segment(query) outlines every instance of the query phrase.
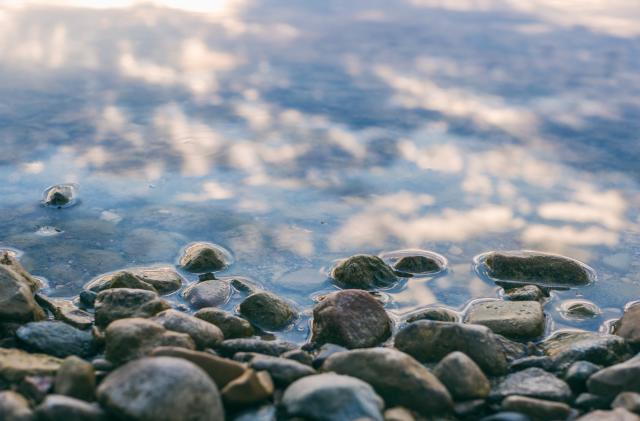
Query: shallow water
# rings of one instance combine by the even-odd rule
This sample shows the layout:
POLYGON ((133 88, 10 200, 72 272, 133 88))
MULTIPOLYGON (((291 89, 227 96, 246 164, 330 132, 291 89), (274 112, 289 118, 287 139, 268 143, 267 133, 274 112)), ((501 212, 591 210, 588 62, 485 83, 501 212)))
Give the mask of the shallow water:
MULTIPOLYGON (((229 0, 217 2, 163 2, 171 6, 100 7, 114 2, 64 2, 64 7, 10 4, 0 8, 0 210, 0 246, 20 250, 26 268, 47 279, 51 296, 70 297, 96 275, 129 266, 175 264, 182 248, 192 241, 211 241, 230 249, 236 261, 223 275, 247 276, 309 310, 315 296, 334 289, 326 277, 334 260, 361 252, 378 254, 409 248, 428 249, 447 258, 448 270, 435 276, 413 278, 387 291, 387 308, 398 316, 436 302, 461 311, 471 299, 498 297, 499 288, 473 271, 473 256, 492 250, 532 249, 568 255, 596 269, 597 281, 589 286, 554 292, 545 309, 552 319, 551 328, 575 327, 596 330, 620 314, 624 304, 640 297, 639 229, 640 183, 640 8, 625 1, 593 2, 587 7, 569 2, 538 1, 530 9, 516 1, 409 0, 402 2, 258 2, 229 0), (41 206, 44 189, 60 182, 79 185, 76 203, 63 209, 41 206), (596 303, 602 312, 585 320, 562 316, 561 301, 582 298, 596 303)), ((303 341, 308 331, 305 316, 285 337, 303 341)))

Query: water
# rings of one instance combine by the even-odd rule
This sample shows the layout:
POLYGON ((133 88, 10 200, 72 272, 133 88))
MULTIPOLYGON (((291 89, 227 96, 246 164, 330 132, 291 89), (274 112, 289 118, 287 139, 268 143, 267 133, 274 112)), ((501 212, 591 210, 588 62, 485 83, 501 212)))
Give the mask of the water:
POLYGON ((412 279, 384 292, 388 310, 397 316, 437 303, 460 311, 474 298, 497 298, 501 290, 473 271, 473 256, 492 250, 532 249, 563 254, 583 261, 597 271, 597 281, 588 287, 555 292, 545 307, 553 329, 571 327, 597 330, 640 295, 639 187, 640 175, 640 7, 624 0, 580 4, 540 0, 530 8, 515 1, 412 0, 403 2, 258 2, 229 0, 216 2, 165 2, 156 6, 131 5, 126 2, 75 1, 38 3, 4 2, 0 10, 0 247, 18 249, 25 267, 48 281, 50 296, 71 297, 96 275, 130 266, 175 264, 183 247, 193 241, 212 241, 232 251, 235 262, 223 275, 245 276, 296 302, 306 315, 284 337, 304 341, 313 298, 334 288, 326 278, 333 261, 357 253, 385 253, 410 248, 434 251, 448 259, 448 270, 435 276, 412 279), (47 186, 73 182, 80 187, 73 207, 42 207, 41 198, 47 186), (602 312, 585 320, 563 316, 561 302, 572 299, 591 300, 602 312))

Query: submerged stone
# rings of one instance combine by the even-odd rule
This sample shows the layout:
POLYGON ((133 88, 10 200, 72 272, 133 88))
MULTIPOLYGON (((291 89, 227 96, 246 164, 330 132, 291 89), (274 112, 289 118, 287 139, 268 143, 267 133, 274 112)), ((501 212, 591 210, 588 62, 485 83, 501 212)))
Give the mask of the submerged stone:
POLYGON ((377 287, 387 287, 392 285, 399 280, 392 268, 385 263, 381 258, 371 255, 355 255, 338 263, 332 271, 331 276, 339 286, 346 288, 369 289, 373 289, 377 287))
POLYGON ((602 313, 599 307, 591 301, 574 299, 576 300, 566 300, 559 304, 559 311, 564 318, 575 320, 581 320, 593 318, 602 313))
POLYGON ((221 270, 229 266, 231 258, 228 252, 220 246, 213 244, 200 242, 202 243, 194 243, 188 246, 184 251, 179 263, 185 270, 195 273, 213 272, 221 270))
POLYGON ((106 289, 115 288, 126 288, 141 289, 153 291, 163 295, 172 293, 180 288, 184 281, 180 275, 173 269, 166 267, 152 267, 148 268, 132 268, 103 275, 89 282, 84 288, 97 293, 106 289))

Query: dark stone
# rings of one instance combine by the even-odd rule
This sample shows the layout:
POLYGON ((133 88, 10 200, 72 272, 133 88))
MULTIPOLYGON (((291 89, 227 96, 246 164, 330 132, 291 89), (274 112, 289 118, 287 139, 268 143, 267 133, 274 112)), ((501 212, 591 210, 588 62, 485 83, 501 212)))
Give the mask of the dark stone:
POLYGON ((565 402, 570 400, 571 396, 571 391, 568 385, 564 381, 541 369, 537 368, 531 368, 511 374, 499 380, 495 386, 491 391, 490 396, 492 400, 501 400, 508 396, 517 395, 547 400, 560 401, 565 402))
POLYGON ((379 287, 387 287, 397 282, 398 278, 391 267, 386 264, 383 260, 376 256, 368 255, 356 255, 344 260, 335 266, 332 271, 331 276, 338 285, 344 288, 371 289, 379 287))
POLYGON ((433 369, 433 373, 437 376, 454 398, 458 401, 486 398, 489 394, 491 387, 489 381, 482 371, 471 358, 461 352, 455 351, 444 357, 433 369))
POLYGON ((293 306, 287 301, 276 295, 268 292, 258 292, 248 296, 239 306, 239 312, 255 325, 264 330, 279 330, 284 328, 292 322, 297 316, 297 312, 293 306))
POLYGON ((589 392, 599 395, 613 398, 618 394, 625 391, 640 392, 640 354, 628 360, 600 370, 590 376, 587 382, 589 392))
POLYGON ((90 332, 81 330, 73 327, 65 323, 56 321, 29 322, 17 330, 16 334, 20 344, 24 349, 35 352, 39 352, 63 358, 72 355, 76 355, 82 357, 88 357, 94 355, 96 351, 92 334, 90 332))
POLYGON ((509 288, 505 290, 505 298, 514 301, 537 301, 542 302, 548 295, 541 288, 535 285, 524 285, 524 286, 513 288, 509 288))
POLYGON ((223 357, 233 357, 234 354, 238 352, 251 352, 274 356, 279 356, 285 352, 298 348, 295 344, 289 342, 277 341, 267 341, 259 339, 245 338, 233 339, 223 341, 218 347, 217 350, 223 357))
POLYGON ((205 243, 195 243, 188 246, 184 251, 179 263, 186 270, 194 273, 213 272, 221 270, 229 266, 230 260, 228 252, 218 245, 205 243))
POLYGON ((313 368, 320 368, 326 359, 335 353, 340 352, 347 351, 347 348, 338 345, 327 343, 321 346, 318 350, 312 364, 313 368))
POLYGON ((183 298, 187 301, 192 308, 197 309, 208 307, 216 307, 225 304, 229 299, 231 295, 231 289, 228 282, 221 280, 210 280, 208 281, 200 282, 187 287, 182 293, 183 298))
POLYGON ((271 376, 276 386, 280 388, 284 388, 295 381, 303 377, 316 374, 315 370, 309 366, 289 359, 255 354, 253 358, 249 361, 249 366, 256 371, 267 371, 271 376))
POLYGON ((605 409, 610 407, 611 401, 611 397, 605 397, 589 393, 580 393, 576 398, 573 404, 575 407, 583 411, 588 411, 596 409, 605 409))
POLYGON ((416 255, 414 256, 406 256, 402 257, 394 264, 394 268, 397 270, 410 273, 418 273, 416 274, 434 272, 440 271, 443 268, 437 259, 421 255, 416 255))
POLYGON ((93 364, 74 356, 66 358, 57 373, 55 379, 55 393, 87 401, 93 401, 95 396, 96 379, 93 364))
POLYGON ((73 204, 76 196, 76 186, 73 184, 61 184, 49 187, 45 192, 43 201, 46 206, 57 207, 65 207, 68 205, 73 204))
POLYGON ((524 414, 517 412, 513 412, 510 411, 506 412, 499 412, 490 416, 484 417, 479 421, 533 421, 529 417, 524 414))
POLYGON ((169 303, 159 298, 158 294, 151 291, 125 288, 119 288, 115 289, 108 289, 100 292, 96 298, 95 307, 95 324, 100 327, 105 327, 115 320, 126 318, 139 317, 145 318, 151 317, 160 312, 170 308, 169 303))
POLYGON ((544 356, 530 356, 517 359, 511 362, 509 366, 509 371, 520 371, 528 368, 535 367, 540 368, 548 372, 552 366, 552 361, 550 357, 544 356))
POLYGON ((289 351, 282 354, 281 357, 296 361, 305 365, 312 367, 314 358, 310 353, 305 351, 301 349, 297 349, 295 350, 289 351))
POLYGON ((194 315, 194 317, 201 319, 218 327, 223 333, 225 339, 233 339, 253 336, 255 332, 250 323, 246 320, 240 317, 238 317, 224 310, 212 307, 208 307, 198 310, 194 315))
POLYGON ((570 365, 565 374, 564 378, 575 394, 578 394, 587 391, 586 382, 590 376, 601 369, 601 367, 588 361, 578 361, 570 365))
POLYGON ((222 331, 216 326, 203 320, 175 310, 171 309, 160 312, 151 319, 162 325, 165 329, 176 332, 187 334, 192 338, 197 348, 201 349, 210 348, 214 348, 221 343, 224 339, 222 331))
POLYGON ((443 322, 455 322, 459 321, 459 316, 455 311, 451 310, 441 307, 430 307, 421 310, 417 312, 410 314, 406 319, 406 323, 410 323, 420 320, 445 321, 443 322))
POLYGON ((93 308, 96 300, 97 294, 96 292, 87 290, 84 290, 80 292, 79 296, 80 304, 85 308, 93 308))
POLYGON ((619 336, 592 332, 572 331, 566 332, 557 332, 539 344, 542 351, 552 359, 554 369, 558 371, 563 371, 574 362, 582 360, 591 362, 595 364, 606 366, 620 362, 630 357, 630 349, 626 341, 619 336))

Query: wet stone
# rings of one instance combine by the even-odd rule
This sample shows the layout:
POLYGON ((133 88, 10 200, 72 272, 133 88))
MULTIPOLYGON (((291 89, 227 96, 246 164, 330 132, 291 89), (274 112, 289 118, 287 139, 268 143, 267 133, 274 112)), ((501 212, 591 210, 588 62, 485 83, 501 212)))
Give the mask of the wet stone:
POLYGON ((297 312, 293 306, 287 301, 277 295, 267 292, 257 292, 247 297, 239 306, 239 312, 255 325, 264 330, 277 330, 287 327, 297 316, 297 312))
POLYGON ((590 411, 596 409, 604 409, 609 408, 611 403, 612 399, 611 397, 605 397, 586 392, 578 395, 573 403, 573 406, 583 411, 590 411))
POLYGON ((0 348, 0 379, 12 383, 17 383, 24 378, 28 376, 48 376, 55 375, 63 361, 58 358, 43 354, 38 354, 30 353, 17 349, 8 349, 0 348))
POLYGON ((568 405, 564 403, 538 399, 521 396, 510 396, 503 400, 501 405, 503 410, 517 412, 525 414, 535 420, 565 420, 571 413, 571 409, 568 405))
POLYGON ((84 289, 96 292, 111 288, 125 288, 143 289, 157 292, 162 295, 169 294, 178 290, 184 282, 181 276, 174 270, 168 267, 145 267, 141 268, 133 268, 100 276, 86 285, 84 289))
POLYGON ((300 349, 290 351, 286 352, 281 355, 282 358, 286 358, 303 364, 309 366, 313 366, 313 362, 314 358, 311 354, 305 351, 300 349))
POLYGON ((95 395, 96 379, 94 369, 91 363, 72 355, 64 360, 57 373, 55 379, 55 393, 87 401, 94 401, 95 395))
POLYGON ((194 273, 213 272, 225 269, 230 263, 230 256, 228 252, 218 245, 206 243, 195 243, 188 246, 184 251, 179 263, 185 270, 194 273))
POLYGON ((528 368, 535 367, 543 369, 547 371, 551 370, 552 364, 552 359, 546 356, 528 356, 521 358, 517 359, 510 362, 509 367, 509 371, 520 371, 528 368))
POLYGON ((73 203, 76 196, 76 186, 72 184, 59 184, 61 185, 56 185, 49 188, 45 191, 43 201, 46 206, 57 207, 65 207, 73 203))
POLYGON ((312 365, 315 368, 320 368, 324 362, 328 358, 332 355, 339 352, 347 351, 347 348, 338 345, 327 343, 321 346, 317 351, 315 355, 312 365))
POLYGON ((123 288, 109 289, 100 292, 96 298, 95 307, 95 324, 100 327, 105 327, 115 320, 134 317, 151 317, 160 312, 170 308, 169 303, 159 298, 157 294, 151 291, 123 288))
POLYGON ((42 320, 46 318, 45 312, 37 303, 34 296, 39 287, 39 282, 30 275, 10 253, 6 252, 0 252, 0 322, 25 322, 42 320))
POLYGON ((248 369, 242 375, 228 383, 222 390, 222 396, 225 404, 232 406, 249 405, 266 400, 273 394, 274 389, 274 385, 268 372, 248 369))
POLYGON ((254 336, 254 329, 248 321, 240 317, 238 317, 224 310, 212 307, 206 307, 197 311, 194 315, 195 317, 217 326, 223 333, 225 339, 230 339, 254 336))
POLYGON ((245 338, 238 339, 232 339, 223 341, 218 347, 217 350, 223 357, 231 357, 238 352, 251 352, 274 356, 278 356, 286 352, 298 348, 295 344, 289 342, 279 341, 267 341, 259 339, 245 338))
POLYGON ((466 323, 478 324, 486 326, 496 333, 510 338, 519 339, 531 339, 539 337, 544 333, 545 321, 545 315, 539 302, 535 301, 492 301, 488 302, 480 302, 473 305, 469 310, 466 316, 466 323))
POLYGON ((406 319, 406 323, 411 323, 420 320, 428 320, 450 322, 457 322, 459 318, 458 314, 454 311, 446 308, 440 307, 428 307, 430 308, 423 309, 409 315, 406 319))
POLYGON ((626 339, 626 340, 635 345, 640 343, 640 304, 635 304, 628 307, 625 311, 621 319, 616 322, 614 326, 614 333, 619 336, 626 339))
POLYGON ((37 294, 36 296, 36 301, 44 308, 51 312, 54 316, 54 318, 82 330, 90 329, 93 324, 93 315, 83 310, 78 308, 69 300, 57 299, 53 299, 37 294))
POLYGON ((572 363, 582 360, 605 366, 617 363, 623 361, 631 356, 629 347, 625 340, 618 336, 593 332, 575 331, 563 331, 554 334, 539 344, 540 349, 548 356, 552 359, 554 369, 561 371, 569 367, 572 363))
POLYGON ((565 380, 576 394, 586 391, 586 383, 589 377, 602 368, 599 366, 588 361, 577 361, 569 366, 564 376, 565 380))
POLYGON ((280 388, 284 388, 295 381, 306 376, 316 374, 315 370, 309 366, 290 359, 268 356, 257 354, 249 361, 249 366, 256 371, 265 371, 270 374, 276 386, 280 388))
POLYGON ((547 400, 566 402, 571 398, 571 391, 568 385, 564 381, 549 373, 539 368, 530 368, 506 376, 499 381, 491 391, 490 396, 493 400, 502 400, 508 396, 517 395, 547 400))
POLYGON ((640 414, 640 393, 632 392, 623 392, 617 395, 617 396, 611 404, 612 408, 623 408, 633 413, 640 414))
POLYGON ((598 306, 591 302, 586 300, 568 300, 563 302, 559 306, 559 311, 564 318, 575 320, 583 320, 596 317, 602 313, 598 306))
POLYGON ((150 291, 157 293, 157 290, 150 284, 142 280, 129 271, 118 271, 118 272, 100 277, 85 286, 86 289, 96 292, 96 293, 107 289, 118 288, 123 288, 138 289, 150 291))
POLYGON ((509 411, 502 411, 486 417, 480 419, 480 421, 532 421, 531 418, 522 413, 509 411))
POLYGON ((640 356, 636 356, 626 361, 607 367, 595 373, 588 379, 587 384, 589 392, 598 395, 608 397, 615 397, 618 393, 627 391, 640 392, 640 356))
POLYGON ((73 327, 65 323, 56 321, 30 322, 19 328, 16 333, 20 345, 25 349, 34 352, 39 352, 63 358, 72 355, 76 355, 82 357, 89 357, 95 353, 95 346, 92 334, 90 332, 81 330, 73 327))
POLYGON ((398 278, 391 267, 386 264, 383 260, 376 256, 368 255, 356 255, 344 260, 336 265, 332 271, 331 276, 339 286, 345 288, 368 289, 373 289, 379 287, 387 287, 392 285, 398 281, 398 278))
POLYGON ((229 299, 231 295, 231 289, 228 282, 221 280, 208 280, 191 285, 184 290, 182 294, 184 298, 194 310, 208 307, 216 307, 225 304, 229 299))
POLYGON ((458 401, 486 398, 489 394, 491 386, 487 378, 482 371, 473 360, 463 353, 457 351, 449 354, 442 359, 433 369, 433 373, 437 376, 454 398, 458 401))
POLYGON ((414 256, 406 256, 402 257, 394 264, 394 268, 399 271, 418 274, 436 272, 442 269, 441 263, 437 259, 421 255, 414 256))
POLYGON ((197 348, 201 349, 210 348, 214 348, 224 340, 222 332, 217 326, 195 317, 172 309, 160 312, 151 319, 152 320, 162 325, 165 329, 176 332, 187 334, 192 338, 197 348))
POLYGON ((542 289, 535 285, 525 285, 525 286, 507 289, 506 289, 504 294, 506 299, 513 301, 543 301, 547 296, 542 289))

